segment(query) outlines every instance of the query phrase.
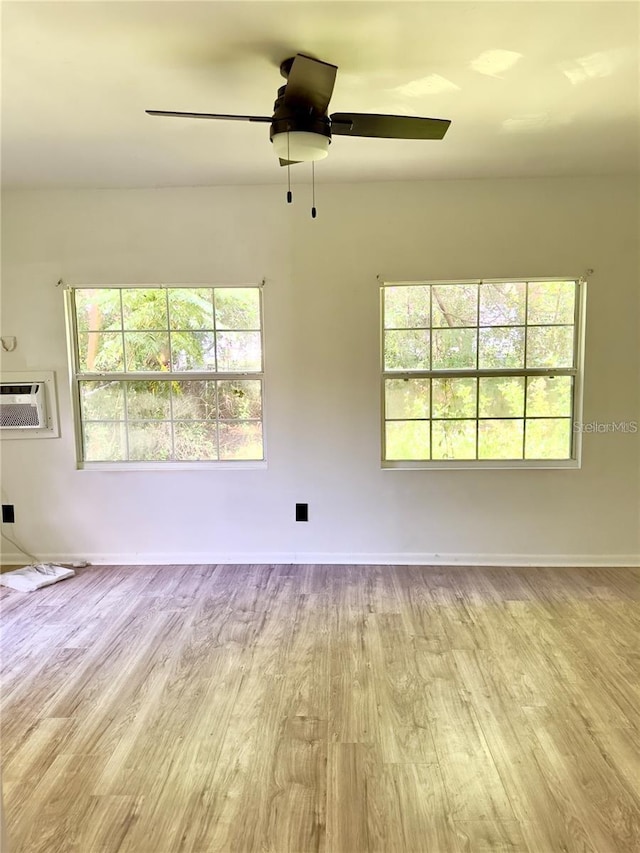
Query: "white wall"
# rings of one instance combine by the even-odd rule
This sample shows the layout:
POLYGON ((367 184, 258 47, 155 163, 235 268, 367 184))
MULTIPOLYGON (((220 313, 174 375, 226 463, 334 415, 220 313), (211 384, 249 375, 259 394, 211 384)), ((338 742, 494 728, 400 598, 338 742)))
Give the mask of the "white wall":
POLYGON ((319 219, 309 219, 309 186, 297 187, 294 206, 286 206, 283 187, 6 192, 3 199, 2 334, 18 337, 16 352, 3 355, 3 370, 54 369, 58 377, 62 434, 60 439, 2 442, 3 501, 16 504, 15 534, 33 553, 58 560, 80 557, 103 562, 295 561, 631 563, 639 560, 639 436, 616 434, 585 435, 582 470, 404 471, 380 470, 378 275, 392 279, 442 279, 571 275, 595 268, 588 292, 585 420, 629 420, 639 417, 638 294, 638 192, 628 179, 552 179, 318 186, 319 219), (70 283, 151 282, 254 282, 265 277, 267 470, 235 471, 96 472, 75 470, 60 278, 70 283), (294 523, 294 502, 309 501, 310 523, 294 523))

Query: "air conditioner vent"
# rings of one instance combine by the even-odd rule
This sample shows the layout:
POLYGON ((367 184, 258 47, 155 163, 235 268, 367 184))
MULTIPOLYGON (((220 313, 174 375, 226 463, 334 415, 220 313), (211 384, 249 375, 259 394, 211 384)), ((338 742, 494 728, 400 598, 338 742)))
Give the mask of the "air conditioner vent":
POLYGON ((43 382, 35 382, 31 384, 17 383, 1 383, 0 388, 0 429, 7 430, 46 429, 47 425, 45 394, 45 387, 43 382))
POLYGON ((27 404, 8 404, 0 407, 0 428, 17 428, 40 427, 38 407, 27 404))
MULTIPOLYGON (((55 372, 38 369, 27 371, 5 372, 0 373, 0 442, 29 439, 34 440, 59 437, 60 433, 57 408, 55 372)), ((8 453, 8 447, 4 446, 4 452, 8 453)))
POLYGON ((0 384, 0 395, 30 394, 32 389, 32 384, 2 383, 4 384, 0 384))

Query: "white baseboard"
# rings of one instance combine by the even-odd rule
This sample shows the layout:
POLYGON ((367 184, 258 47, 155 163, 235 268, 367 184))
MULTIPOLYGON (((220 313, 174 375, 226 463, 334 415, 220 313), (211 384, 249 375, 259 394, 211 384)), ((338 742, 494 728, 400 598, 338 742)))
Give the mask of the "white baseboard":
MULTIPOLYGON (((149 553, 58 553, 37 555, 39 560, 65 564, 83 560, 94 565, 190 565, 213 564, 285 564, 396 565, 508 567, 640 567, 640 554, 509 554, 421 553, 300 553, 293 552, 261 553, 236 552, 216 553, 209 552, 197 553, 149 553)), ((24 565, 28 562, 25 557, 15 553, 3 553, 2 560, 3 565, 24 565)))

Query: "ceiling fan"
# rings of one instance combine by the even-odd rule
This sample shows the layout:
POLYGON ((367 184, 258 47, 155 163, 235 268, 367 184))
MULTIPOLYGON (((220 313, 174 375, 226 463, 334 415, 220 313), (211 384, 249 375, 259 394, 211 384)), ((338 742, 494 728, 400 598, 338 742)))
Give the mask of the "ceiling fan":
POLYGON ((401 139, 443 139, 451 120, 429 118, 363 113, 327 113, 335 82, 337 66, 299 53, 281 62, 280 72, 287 82, 279 88, 272 116, 231 115, 153 110, 146 110, 149 115, 190 118, 270 123, 270 138, 281 166, 289 166, 301 162, 318 160, 327 156, 332 135, 401 139))

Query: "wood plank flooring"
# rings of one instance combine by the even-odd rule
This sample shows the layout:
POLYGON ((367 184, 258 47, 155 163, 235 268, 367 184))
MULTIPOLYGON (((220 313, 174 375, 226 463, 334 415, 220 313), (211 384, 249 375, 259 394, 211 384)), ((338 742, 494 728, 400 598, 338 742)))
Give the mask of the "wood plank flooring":
POLYGON ((334 566, 168 566, 160 567, 94 567, 79 571, 77 577, 27 596, 1 588, 2 645, 1 744, 5 803, 11 853, 491 853, 629 853, 640 850, 640 689, 638 684, 640 571, 636 569, 513 569, 334 566))

